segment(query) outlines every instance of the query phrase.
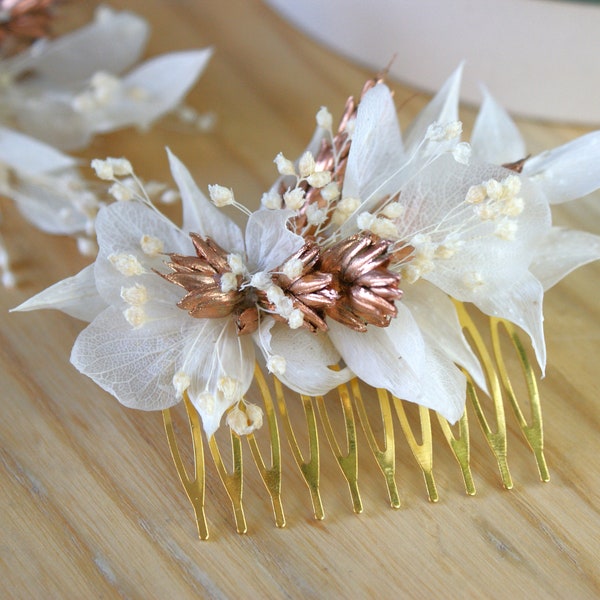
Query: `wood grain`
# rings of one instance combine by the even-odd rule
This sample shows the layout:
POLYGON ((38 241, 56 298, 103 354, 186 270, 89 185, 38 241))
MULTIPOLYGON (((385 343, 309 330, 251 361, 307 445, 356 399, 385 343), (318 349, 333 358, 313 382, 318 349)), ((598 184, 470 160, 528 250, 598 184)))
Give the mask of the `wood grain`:
MULTIPOLYGON (((388 507, 383 479, 368 451, 361 454, 360 485, 366 512, 353 515, 346 486, 330 453, 324 447, 322 490, 327 518, 321 522, 313 520, 307 490, 291 462, 286 442, 282 441, 286 458, 283 499, 289 526, 277 530, 257 470, 247 465, 244 494, 249 534, 236 535, 228 499, 212 464, 207 472, 209 542, 196 540, 191 508, 176 477, 159 415, 126 409, 69 366, 69 351, 82 324, 57 312, 7 314, 8 309, 50 284, 75 272, 86 264, 71 241, 39 233, 27 225, 6 199, 2 201, 3 233, 15 259, 20 288, 0 293, 1 418, 0 423, 0 588, 2 598, 346 598, 378 597, 595 598, 600 595, 600 464, 598 351, 600 339, 598 265, 589 266, 570 276, 548 294, 545 308, 549 363, 541 388, 545 419, 546 450, 552 481, 540 484, 532 457, 509 417, 509 460, 516 487, 511 492, 502 489, 493 458, 474 428, 473 468, 478 494, 471 498, 464 495, 459 471, 437 430, 435 469, 441 500, 435 506, 427 501, 422 478, 404 441, 398 438, 398 483, 403 507, 396 511, 388 507)), ((127 155, 142 177, 169 180, 164 147, 168 145, 187 163, 201 185, 217 182, 232 187, 242 202, 255 207, 275 174, 272 159, 280 150, 290 157, 299 154, 312 133, 315 111, 323 104, 340 113, 347 96, 358 91, 371 74, 335 56, 297 32, 257 0, 202 1, 114 0, 112 6, 135 10, 151 21, 153 32, 147 54, 212 44, 217 52, 188 102, 200 111, 215 110, 219 123, 211 134, 182 133, 160 124, 147 134, 126 131, 97 138, 81 157, 127 155)), ((585 134, 585 128, 519 121, 533 153, 585 134)), ((600 212, 597 196, 558 208, 556 221, 600 233, 600 212)), ((427 97, 392 82, 404 124, 425 104, 427 97)), ((83 19, 89 15, 92 2, 66 5, 83 19)), ((469 127, 475 114, 467 109, 464 120, 469 127)))

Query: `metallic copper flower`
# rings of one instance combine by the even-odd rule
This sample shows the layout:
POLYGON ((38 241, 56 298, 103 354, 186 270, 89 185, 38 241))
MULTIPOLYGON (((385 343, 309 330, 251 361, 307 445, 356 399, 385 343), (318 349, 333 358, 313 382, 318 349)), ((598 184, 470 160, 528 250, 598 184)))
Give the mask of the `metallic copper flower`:
MULTIPOLYGON (((323 308, 334 305, 338 296, 332 286, 333 278, 332 274, 315 271, 320 255, 320 250, 317 244, 313 242, 308 242, 285 262, 300 260, 302 264, 301 272, 297 277, 291 278, 283 274, 283 266, 276 269, 273 278, 274 284, 280 287, 288 298, 292 300, 293 306, 301 311, 304 317, 303 326, 311 331, 326 331, 328 327, 324 320, 323 308)), ((260 306, 270 311, 277 320, 285 320, 276 313, 274 305, 268 300, 265 292, 258 292, 260 306)))
POLYGON ((199 234, 190 234, 197 256, 186 256, 174 253, 168 255, 171 260, 167 263, 173 272, 165 274, 159 273, 163 278, 184 288, 188 292, 176 305, 187 311, 191 316, 197 318, 221 318, 233 315, 240 335, 250 333, 258 327, 258 313, 256 308, 244 292, 239 289, 242 279, 241 275, 234 276, 237 284, 233 290, 223 285, 223 275, 233 272, 227 260, 228 253, 210 238, 203 239, 199 234))
POLYGON ((49 9, 56 0, 0 0, 0 44, 4 43, 8 38, 15 38, 22 42, 29 42, 48 35, 51 16, 49 9))
POLYGON ((402 297, 402 291, 398 289, 401 277, 387 269, 392 257, 388 252, 391 242, 378 238, 371 234, 358 234, 345 239, 322 252, 319 270, 334 275, 333 286, 338 295, 337 301, 325 308, 325 315, 357 331, 365 331, 368 324, 386 328, 397 312, 394 302, 402 297))
MULTIPOLYGON (((313 242, 308 242, 287 261, 299 259, 304 267, 296 278, 291 279, 282 273, 283 266, 276 270, 273 280, 293 302, 293 307, 301 310, 304 316, 303 326, 313 332, 329 330, 325 318, 327 316, 357 331, 365 331, 368 324, 386 328, 397 312, 394 302, 403 296, 398 287, 401 277, 387 269, 392 257, 388 252, 391 242, 380 239, 373 235, 362 235, 356 234, 323 251, 313 242)), ((275 308, 268 300, 265 292, 258 292, 260 306, 273 314, 276 319, 285 320, 276 313, 275 308)))

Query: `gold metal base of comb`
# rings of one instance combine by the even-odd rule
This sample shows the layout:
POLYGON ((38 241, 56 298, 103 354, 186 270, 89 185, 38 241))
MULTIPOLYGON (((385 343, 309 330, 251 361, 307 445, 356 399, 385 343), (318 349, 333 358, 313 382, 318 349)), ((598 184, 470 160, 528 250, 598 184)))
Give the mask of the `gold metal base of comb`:
MULTIPOLYGON (((286 523, 282 501, 282 458, 279 425, 280 420, 296 465, 308 488, 315 520, 325 517, 320 488, 320 445, 318 421, 348 486, 354 512, 361 513, 363 506, 358 485, 358 446, 356 421, 360 423, 370 450, 383 474, 391 506, 398 509, 401 505, 395 476, 396 438, 393 414, 397 418, 402 432, 423 475, 429 500, 436 503, 439 498, 433 472, 432 410, 419 406, 420 443, 407 416, 406 403, 382 389, 376 390, 380 420, 382 443, 377 441, 372 421, 378 410, 373 402, 367 406, 363 398, 364 385, 355 379, 338 387, 337 396, 342 411, 346 440, 341 444, 335 432, 330 414, 333 409, 330 398, 298 396, 304 411, 304 424, 293 423, 287 408, 293 394, 274 377, 271 388, 258 364, 255 369, 255 383, 263 400, 270 453, 268 466, 254 434, 246 436, 252 458, 258 469, 271 501, 276 527, 284 527, 286 523), (302 453, 297 439, 306 442, 309 451, 302 453)), ((541 480, 548 481, 549 475, 543 451, 542 413, 536 378, 516 328, 506 320, 489 318, 489 336, 491 352, 465 306, 455 302, 462 327, 484 369, 490 396, 482 400, 473 382, 467 373, 467 408, 454 429, 440 414, 434 413, 452 453, 459 465, 466 493, 473 496, 476 492, 470 461, 471 452, 469 412, 473 412, 497 463, 503 487, 511 489, 513 484, 507 461, 507 432, 505 408, 510 407, 516 418, 521 432, 533 452, 541 480), (530 423, 526 420, 509 376, 501 342, 503 337, 511 343, 524 377, 530 423), (493 424, 489 422, 486 412, 493 413, 493 424)), ((181 457, 170 408, 163 411, 166 435, 177 471, 194 511, 200 539, 208 539, 209 533, 205 510, 205 456, 202 427, 198 413, 186 396, 185 405, 191 433, 194 462, 194 476, 189 476, 181 457)), ((214 436, 208 441, 209 452, 232 504, 237 533, 247 532, 243 501, 243 440, 230 431, 232 471, 227 471, 219 444, 214 436)))

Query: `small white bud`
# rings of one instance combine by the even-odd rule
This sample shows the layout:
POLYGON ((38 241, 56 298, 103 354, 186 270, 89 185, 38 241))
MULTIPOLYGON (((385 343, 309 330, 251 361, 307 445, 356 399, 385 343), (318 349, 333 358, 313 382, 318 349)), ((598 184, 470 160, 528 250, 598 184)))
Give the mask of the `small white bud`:
POLYGON ((286 208, 293 210, 299 210, 303 206, 305 199, 305 192, 301 188, 297 187, 293 189, 286 191, 283 196, 286 208))
POLYGON ((214 396, 210 392, 206 391, 197 396, 194 403, 197 407, 198 411, 207 415, 212 415, 215 410, 215 404, 216 404, 214 396))
POLYGON ((189 375, 182 371, 178 371, 173 377, 172 382, 175 389, 177 399, 182 399, 183 395, 190 385, 191 381, 189 375))
POLYGON ((95 170, 97 177, 103 180, 113 180, 115 175, 112 167, 107 160, 93 159, 91 162, 91 167, 95 170))
POLYGON ((121 287, 120 297, 127 303, 133 306, 140 306, 144 304, 148 301, 148 297, 147 288, 143 285, 137 283, 130 287, 121 287))
POLYGON ((113 196, 117 201, 130 201, 134 197, 134 193, 132 189, 120 182, 115 182, 108 190, 109 194, 113 196))
POLYGON ((482 202, 486 199, 487 195, 486 188, 484 185, 474 185, 469 188, 465 197, 465 202, 469 204, 477 204, 482 202))
POLYGON ((282 301, 285 296, 283 290, 278 286, 272 284, 272 281, 271 284, 266 290, 267 298, 270 303, 277 305, 282 301))
POLYGON ((287 365, 286 360, 283 356, 279 355, 271 355, 268 359, 266 365, 269 372, 279 376, 283 375, 285 373, 287 365))
POLYGON ((228 376, 220 377, 217 383, 217 389, 222 393, 225 400, 229 402, 233 402, 238 400, 240 396, 240 382, 236 379, 228 376))
POLYGON ((474 271, 472 272, 465 273, 462 279, 464 285, 470 290, 474 290, 480 287, 484 284, 483 276, 478 272, 474 271))
POLYGON ((297 258, 288 260, 283 267, 283 272, 285 276, 292 280, 298 279, 302 273, 304 266, 302 261, 297 258))
POLYGON ((357 225, 360 230, 370 231, 372 225, 376 217, 370 213, 365 211, 358 215, 357 221, 357 225))
POLYGON ((326 107, 322 106, 316 115, 316 121, 318 126, 328 131, 332 131, 332 115, 326 107))
POLYGON ((309 224, 318 226, 324 223, 327 217, 327 213, 326 209, 319 208, 317 204, 309 204, 306 209, 306 217, 309 224))
MULTIPOLYGON (((267 291, 267 295, 270 288, 278 286, 273 286, 272 278, 270 274, 264 271, 260 271, 252 275, 250 281, 250 285, 255 288, 262 291, 267 291)), ((274 300, 269 300, 272 302, 274 300)))
POLYGON ((210 197, 214 204, 218 207, 223 207, 229 205, 234 204, 235 200, 232 190, 220 185, 217 184, 213 185, 209 185, 208 188, 210 197))
POLYGON ((220 288, 223 293, 225 293, 239 289, 238 288, 238 280, 237 276, 232 272, 226 272, 221 275, 220 284, 220 288))
POLYGON ((504 187, 501 183, 494 179, 491 179, 485 183, 487 196, 494 200, 500 200, 504 193, 504 187))
POLYGON ((261 205, 265 208, 275 210, 281 208, 282 199, 279 193, 274 190, 270 190, 262 195, 261 200, 261 205))
POLYGON ((511 241, 515 239, 516 233, 518 229, 518 224, 512 220, 504 219, 498 223, 494 232, 495 236, 499 238, 507 241, 511 241))
POLYGON ((294 164, 281 153, 279 153, 274 160, 278 171, 282 175, 296 175, 294 164))
POLYGON ((293 301, 289 298, 283 295, 277 302, 275 306, 278 314, 287 319, 289 319, 294 310, 293 301))
POLYGON ((466 142, 462 142, 457 144, 454 148, 452 152, 455 161, 461 164, 468 165, 471 157, 472 151, 470 144, 466 142))
POLYGON ((508 216, 515 217, 519 215, 523 212, 524 208, 524 201, 522 197, 512 197, 506 201, 502 207, 501 212, 504 215, 508 216))
POLYGON ((106 159, 113 171, 114 175, 119 176, 125 176, 133 174, 133 168, 129 160, 122 158, 118 158, 110 157, 106 159))
POLYGON ((227 262, 232 272, 236 275, 243 275, 246 271, 246 269, 241 255, 232 253, 227 256, 227 262))
POLYGON ((227 425, 238 435, 249 435, 262 426, 263 420, 263 411, 259 406, 252 404, 247 404, 244 411, 238 406, 231 409, 227 415, 226 420, 227 425))
POLYGON ((331 181, 331 173, 328 171, 316 171, 309 175, 306 179, 310 186, 318 189, 327 186, 331 181))
POLYGON ((131 276, 140 275, 145 272, 143 267, 136 257, 130 254, 123 254, 111 254, 108 258, 112 265, 122 274, 126 276, 131 276))
POLYGON ((306 178, 313 174, 316 166, 314 157, 310 151, 306 151, 300 158, 298 164, 299 173, 302 178, 306 178))
POLYGON ((290 314, 288 318, 288 324, 291 329, 297 329, 303 326, 304 319, 304 315, 300 309, 293 309, 290 314))
POLYGON ((337 200, 340 195, 340 191, 337 182, 333 181, 321 189, 321 195, 323 199, 327 202, 333 202, 337 200))
POLYGON ((377 217, 373 222, 370 229, 374 234, 382 238, 389 239, 395 239, 398 235, 398 231, 397 227, 394 222, 386 218, 382 217, 377 217))
POLYGON ((151 236, 147 234, 143 234, 140 240, 140 246, 143 252, 147 255, 151 257, 155 257, 159 254, 163 253, 164 247, 163 241, 158 238, 151 236))
POLYGON ((143 307, 139 306, 131 306, 124 311, 123 310, 123 314, 128 323, 134 328, 137 329, 143 326, 147 322, 147 317, 143 307))
POLYGON ((396 219, 400 217, 404 213, 405 209, 403 205, 396 201, 397 202, 392 202, 388 204, 382 209, 381 214, 391 219, 396 219))

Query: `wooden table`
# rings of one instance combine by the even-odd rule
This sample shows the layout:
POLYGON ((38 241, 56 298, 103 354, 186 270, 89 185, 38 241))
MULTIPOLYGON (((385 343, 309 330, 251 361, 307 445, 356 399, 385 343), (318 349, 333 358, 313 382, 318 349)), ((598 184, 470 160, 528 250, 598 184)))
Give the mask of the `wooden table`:
MULTIPOLYGON (((600 594, 600 444, 598 398, 599 302, 599 264, 574 273, 548 294, 545 308, 549 363, 541 388, 545 419, 546 451, 552 482, 540 483, 532 457, 509 414, 509 457, 515 488, 503 490, 495 463, 477 427, 473 427, 473 471, 478 494, 466 497, 458 469, 439 430, 434 432, 435 466, 440 502, 429 504, 420 473, 402 436, 398 435, 397 476, 402 508, 390 509, 383 480, 368 450, 361 454, 360 482, 365 511, 356 516, 336 462, 322 441, 322 492, 327 519, 313 520, 307 489, 281 440, 286 458, 283 497, 288 525, 277 529, 259 475, 250 461, 245 471, 244 501, 249 534, 236 534, 229 501, 211 462, 207 468, 207 516, 212 535, 207 542, 198 541, 189 503, 178 481, 165 438, 160 414, 127 410, 72 368, 67 357, 82 324, 55 311, 8 315, 7 310, 48 285, 74 273, 86 264, 71 240, 41 234, 25 223, 8 201, 2 201, 3 232, 14 258, 19 289, 1 292, 0 343, 1 367, 0 597, 7 598, 321 598, 404 597, 419 598, 597 598, 600 594)), ((255 207, 275 175, 272 159, 280 151, 291 157, 299 154, 312 133, 316 110, 323 104, 339 115, 347 95, 358 93, 369 74, 310 41, 256 0, 203 1, 113 0, 112 6, 136 10, 150 21, 153 31, 147 54, 214 44, 217 52, 188 102, 200 111, 214 110, 219 121, 212 134, 182 133, 162 124, 145 134, 129 130, 97 138, 81 157, 128 156, 142 177, 170 180, 164 149, 167 145, 187 163, 201 186, 216 182, 232 187, 241 201, 255 207)), ((586 132, 582 127, 519 121, 532 152, 555 146, 586 132)), ((600 233, 597 196, 556 209, 556 221, 600 233)), ((427 97, 392 82, 404 125, 424 105, 427 97)), ((82 20, 91 13, 92 2, 70 7, 82 20)), ((474 112, 465 110, 466 129, 472 124, 474 112)))

